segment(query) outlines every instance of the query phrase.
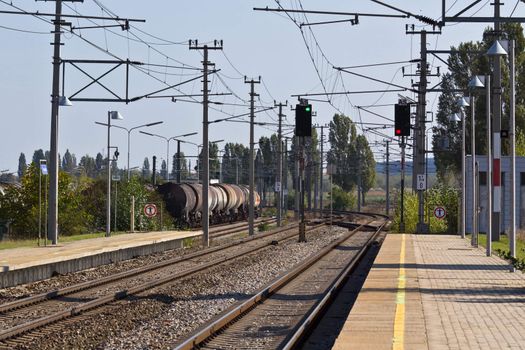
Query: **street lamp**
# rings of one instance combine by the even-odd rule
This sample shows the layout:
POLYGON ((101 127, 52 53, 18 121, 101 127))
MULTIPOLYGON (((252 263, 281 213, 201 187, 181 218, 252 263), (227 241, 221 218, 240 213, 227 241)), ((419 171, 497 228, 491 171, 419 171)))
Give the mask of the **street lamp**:
MULTIPOLYGON (((511 259, 516 259, 516 173, 516 158, 515 121, 515 110, 516 106, 515 97, 516 93, 515 88, 515 40, 509 40, 509 59, 510 81, 510 126, 511 156, 511 176, 510 180, 511 184, 510 188, 511 190, 511 213, 509 241, 509 248, 511 259)), ((509 271, 514 272, 515 268, 512 263, 509 271)))
MULTIPOLYGON (((501 140, 501 95, 495 95, 495 99, 494 118, 493 149, 492 156, 488 161, 492 163, 493 173, 493 180, 489 189, 493 191, 493 205, 490 213, 490 217, 494 216, 495 232, 490 231, 495 235, 496 240, 499 240, 501 223, 501 140)), ((500 71, 499 62, 500 64, 500 57, 508 55, 508 54, 497 39, 485 54, 490 58, 494 58, 495 69, 500 71)), ((495 74, 495 85, 501 87, 500 77, 501 73, 497 72, 495 74)), ((491 243, 487 242, 487 257, 491 255, 491 243)), ((491 235, 490 239, 492 241, 492 233, 491 235)), ((487 241, 489 240, 487 236, 487 241)))
MULTIPOLYGON (((487 219, 486 238, 486 252, 487 256, 491 256, 492 246, 492 173, 492 169, 491 120, 491 116, 490 75, 484 75, 484 82, 482 82, 479 76, 474 76, 469 83, 469 87, 476 88, 485 87, 486 93, 486 126, 487 130, 486 134, 487 142, 487 174, 486 178, 487 192, 487 202, 486 215, 487 219)), ((474 97, 472 97, 471 106, 473 112, 474 110, 474 97)), ((473 132, 472 138, 474 141, 475 137, 473 132)), ((474 117, 473 122, 474 124, 474 117)))
MULTIPOLYGON (((42 224, 42 175, 46 175, 48 174, 47 165, 47 160, 45 159, 39 159, 39 218, 38 239, 38 244, 40 247, 42 224)), ((47 186, 45 186, 46 195, 47 193, 47 186)), ((46 238, 46 245, 47 243, 47 236, 46 238)))
MULTIPOLYGON (((128 168, 127 175, 127 179, 129 182, 131 174, 130 167, 130 135, 133 130, 145 127, 150 127, 156 125, 162 124, 164 122, 162 121, 157 121, 159 122, 155 122, 141 125, 130 128, 129 129, 125 127, 114 125, 110 126, 125 130, 128 134, 127 139, 127 170, 128 168)), ((107 126, 107 124, 99 122, 95 122, 95 124, 101 125, 103 126, 107 126)))
POLYGON ((117 111, 108 111, 108 117, 107 128, 108 132, 107 149, 107 197, 106 220, 106 237, 109 237, 111 232, 111 168, 110 147, 111 149, 110 142, 110 136, 111 120, 124 120, 123 116, 117 111))
POLYGON ((454 114, 448 119, 453 122, 461 122, 462 132, 461 140, 462 140, 461 167, 462 190, 461 205, 461 238, 465 239, 466 231, 466 178, 465 169, 466 147, 466 127, 464 110, 463 108, 470 106, 462 96, 457 99, 457 106, 460 107, 460 114, 454 114))
MULTIPOLYGON (((138 131, 141 133, 146 135, 160 138, 166 141, 167 145, 166 163, 167 167, 166 172, 166 181, 170 181, 169 174, 169 142, 172 140, 176 140, 178 143, 178 155, 180 158, 180 142, 185 142, 187 141, 178 140, 177 138, 181 137, 185 137, 195 135, 198 133, 194 132, 180 135, 176 136, 170 137, 169 138, 161 135, 150 133, 142 131, 138 131)), ((178 165, 178 171, 180 174, 180 165, 178 165)), ((177 180, 180 182, 180 179, 177 180)))

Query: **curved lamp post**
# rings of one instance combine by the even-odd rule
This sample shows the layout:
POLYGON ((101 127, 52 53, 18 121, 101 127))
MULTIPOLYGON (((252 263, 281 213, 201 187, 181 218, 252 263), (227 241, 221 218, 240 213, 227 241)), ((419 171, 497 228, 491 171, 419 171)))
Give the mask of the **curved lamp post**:
POLYGON ((180 154, 180 142, 185 142, 187 141, 178 140, 177 138, 181 137, 185 137, 194 135, 198 134, 195 132, 174 136, 169 138, 161 135, 150 133, 143 131, 138 131, 141 133, 146 135, 160 138, 166 141, 167 147, 166 161, 167 165, 166 172, 166 181, 170 181, 169 168, 170 168, 169 161, 170 161, 169 156, 169 144, 171 140, 175 140, 178 141, 178 151, 180 154))
MULTIPOLYGON (((145 127, 150 127, 156 125, 162 124, 163 122, 164 121, 159 121, 157 122, 149 123, 129 128, 124 127, 115 125, 111 125, 111 127, 113 127, 125 130, 128 134, 127 139, 127 179, 129 182, 131 174, 130 163, 130 135, 133 130, 145 127)), ((107 124, 99 122, 95 122, 95 124, 101 125, 103 126, 107 126, 107 124)))
POLYGON ((124 120, 123 116, 117 111, 108 111, 108 117, 107 128, 108 132, 107 145, 107 192, 106 225, 106 237, 109 237, 111 232, 111 165, 110 148, 111 150, 110 141, 110 136, 111 120, 124 120))
POLYGON ((461 134, 462 145, 461 162, 461 181, 462 185, 461 210, 461 238, 465 239, 466 233, 466 176, 465 171, 466 149, 466 122, 465 117, 464 108, 469 106, 468 102, 462 97, 457 98, 457 106, 460 107, 460 114, 454 114, 448 119, 453 122, 461 122, 462 133, 461 134))

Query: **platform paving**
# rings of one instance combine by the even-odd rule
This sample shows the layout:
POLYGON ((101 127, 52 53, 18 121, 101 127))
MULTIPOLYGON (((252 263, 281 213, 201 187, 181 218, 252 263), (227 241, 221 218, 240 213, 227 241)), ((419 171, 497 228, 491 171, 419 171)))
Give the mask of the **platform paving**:
POLYGON ((203 231, 157 231, 126 234, 108 237, 103 237, 64 243, 54 246, 50 245, 0 250, 0 288, 4 288, 49 278, 57 274, 63 274, 91 268, 101 265, 125 260, 170 249, 182 248, 185 239, 201 236, 203 231))
POLYGON ((511 273, 507 262, 495 256, 487 257, 484 250, 471 247, 469 242, 456 236, 444 235, 413 235, 389 234, 386 239, 354 306, 333 348, 338 350, 347 349, 525 349, 525 274, 518 272, 511 273))
POLYGON ((8 249, 0 251, 0 265, 4 266, 8 266, 8 270, 14 270, 49 263, 69 260, 96 254, 133 247, 198 236, 203 233, 200 231, 158 231, 156 232, 147 232, 123 234, 113 236, 88 239, 70 242, 62 243, 56 246, 51 245, 8 249))

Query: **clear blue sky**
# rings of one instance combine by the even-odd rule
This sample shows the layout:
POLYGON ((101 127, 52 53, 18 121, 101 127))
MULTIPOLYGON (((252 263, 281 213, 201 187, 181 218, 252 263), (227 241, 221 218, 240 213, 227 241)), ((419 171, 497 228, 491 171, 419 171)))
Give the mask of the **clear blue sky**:
MULTIPOLYGON (((128 1, 118 0, 97 2, 87 0, 83 3, 64 3, 64 12, 108 16, 97 4, 102 4, 121 17, 146 19, 146 23, 136 23, 129 34, 117 28, 81 30, 82 37, 96 44, 97 48, 68 33, 63 35, 62 59, 110 59, 108 52, 120 57, 151 64, 181 66, 174 59, 188 66, 201 67, 201 53, 188 50, 187 39, 199 39, 202 43, 221 38, 224 43, 224 52, 210 52, 210 58, 221 71, 220 79, 212 78, 212 92, 228 92, 229 88, 238 96, 214 97, 213 101, 240 104, 236 106, 221 105, 210 111, 210 120, 248 112, 244 102, 248 100, 249 87, 241 76, 262 77, 264 83, 255 87, 260 96, 259 105, 273 105, 274 99, 296 104, 291 94, 324 91, 305 45, 311 47, 320 74, 329 91, 343 91, 342 79, 347 90, 384 89, 384 85, 335 72, 330 65, 347 66, 396 61, 406 61, 419 56, 419 37, 405 34, 405 24, 416 24, 418 29, 423 29, 417 20, 360 17, 360 25, 352 26, 347 23, 311 27, 327 61, 322 58, 309 29, 304 28, 305 42, 297 27, 285 15, 252 11, 253 7, 277 7, 276 2, 270 0, 190 1, 128 1), (140 30, 158 37, 149 36, 140 30)), ((52 37, 49 33, 53 28, 50 24, 33 17, 1 14, 0 40, 3 45, 0 74, 2 107, 0 147, 0 170, 16 171, 19 152, 24 152, 29 161, 35 149, 49 149, 50 112, 52 37), (5 27, 27 30, 38 33, 26 33, 10 30, 5 27)), ((67 148, 79 158, 84 154, 95 155, 106 148, 106 130, 93 122, 105 122, 108 110, 119 110, 126 120, 115 122, 126 127, 162 120, 165 124, 146 129, 167 137, 202 130, 202 105, 182 102, 173 103, 168 99, 145 99, 131 104, 75 102, 74 106, 60 109, 59 151, 62 155, 67 148)), ((385 121, 371 114, 357 112, 356 105, 389 104, 397 102, 397 93, 342 96, 332 100, 336 108, 326 103, 313 103, 318 113, 315 123, 326 124, 339 109, 356 121, 379 122, 385 121)), ((131 69, 130 95, 139 96, 165 87, 164 82, 172 84, 194 76, 197 71, 146 66, 141 70, 131 69)), ((463 41, 480 40, 484 24, 459 24, 445 27, 441 36, 429 36, 429 49, 446 49, 463 41)), ((323 1, 303 0, 302 4, 305 9, 357 12, 396 13, 370 1, 323 1)), ((165 159, 165 142, 136 132, 132 133, 131 166, 141 166, 144 158, 154 155, 165 159)), ((210 140, 224 139, 228 142, 248 143, 248 124, 223 122, 210 125, 210 140)), ((402 77, 400 64, 382 67, 358 69, 354 71, 405 86, 410 86, 410 78, 402 77)), ((441 0, 414 1, 401 0, 388 2, 411 12, 439 19, 441 0)), ((66 95, 70 95, 86 82, 85 76, 68 68, 65 81, 66 95)), ((119 160, 119 167, 126 167, 126 132, 113 128, 111 144, 119 146, 122 156, 119 160)), ((54 3, 34 2, 15 0, 13 4, 29 11, 54 12, 54 3)), ((124 91, 124 70, 120 69, 110 74, 105 83, 120 92, 124 91)), ((491 15, 492 7, 484 0, 467 14, 491 15)), ((200 93, 202 84, 198 81, 181 87, 183 93, 200 93)), ((101 88, 93 87, 85 92, 84 97, 108 97, 101 88)), ((256 138, 275 132, 275 126, 256 127, 256 138)), ((257 121, 274 122, 277 114, 270 112, 257 114, 257 121)), ((393 107, 373 107, 373 112, 392 118, 393 107)), ((310 22, 342 19, 346 17, 308 15, 310 22)), ((449 13, 455 13, 472 1, 458 0, 449 13)), ((437 109, 436 94, 429 94, 428 100, 429 111, 437 109)), ((509 15, 516 2, 507 0, 502 14, 509 15)), ((184 145, 183 150, 187 155, 197 155, 196 146, 184 145)), ((280 1, 284 8, 298 8, 299 1, 280 1)), ((525 3, 516 7, 514 16, 525 16, 525 3)), ((102 66, 84 68, 92 74, 102 74, 102 66)), ((86 21, 71 20, 74 26, 93 25, 86 21)), ((203 143, 200 135, 187 138, 196 143, 203 143)), ((288 123, 293 123, 293 112, 287 107, 288 123)), ((430 62, 446 71, 442 63, 431 58, 430 62)), ((0 10, 13 10, 11 6, 0 2, 0 10)), ((291 15, 299 22, 305 22, 303 15, 291 15)), ((371 141, 383 139, 367 133, 371 141)), ((437 78, 432 78, 432 85, 438 82, 437 78)), ((171 153, 176 149, 172 142, 171 153)))

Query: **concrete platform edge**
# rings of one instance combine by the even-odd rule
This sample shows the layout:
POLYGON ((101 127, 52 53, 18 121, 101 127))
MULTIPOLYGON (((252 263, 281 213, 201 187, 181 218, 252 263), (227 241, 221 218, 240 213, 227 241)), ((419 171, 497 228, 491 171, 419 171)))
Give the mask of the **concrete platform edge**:
MULTIPOLYGON (((0 289, 38 281, 50 278, 58 274, 64 274, 88 269, 102 265, 128 260, 137 257, 160 252, 172 249, 178 249, 183 248, 184 241, 187 237, 172 240, 125 248, 67 260, 43 264, 4 272, 0 272, 0 289)), ((188 237, 191 239, 199 238, 197 237, 188 237)))

